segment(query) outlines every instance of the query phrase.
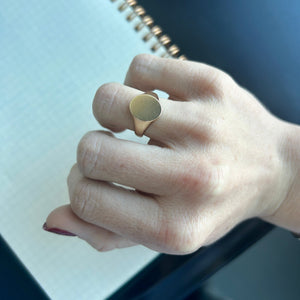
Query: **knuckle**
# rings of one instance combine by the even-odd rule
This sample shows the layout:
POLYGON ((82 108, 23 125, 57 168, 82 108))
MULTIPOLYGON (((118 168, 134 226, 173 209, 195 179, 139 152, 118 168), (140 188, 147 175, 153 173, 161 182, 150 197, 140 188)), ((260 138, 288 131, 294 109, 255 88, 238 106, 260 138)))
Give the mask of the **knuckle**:
POLYGON ((77 162, 79 170, 83 175, 88 177, 92 175, 97 168, 97 165, 101 150, 101 140, 97 134, 93 131, 86 133, 80 141, 77 148, 77 162))
POLYGON ((201 106, 199 107, 198 103, 193 102, 189 103, 190 106, 186 105, 186 108, 182 109, 182 115, 189 115, 188 119, 184 118, 180 118, 184 121, 178 122, 173 126, 179 126, 177 131, 180 135, 181 141, 185 141, 189 144, 191 139, 197 141, 201 141, 201 143, 209 144, 215 140, 217 135, 219 132, 219 124, 221 123, 220 119, 212 118, 211 115, 204 114, 201 106))
POLYGON ((151 64, 151 61, 154 59, 152 55, 146 54, 137 54, 133 59, 129 67, 129 69, 126 76, 126 82, 131 86, 139 87, 140 81, 144 79, 147 70, 151 64))
POLYGON ((178 254, 186 254, 194 252, 198 247, 197 239, 195 235, 193 230, 187 231, 185 225, 175 220, 167 223, 164 223, 160 230, 159 237, 159 242, 166 251, 167 253, 178 254))
POLYGON ((205 91, 204 92, 206 96, 211 96, 215 98, 220 100, 225 98, 226 94, 231 90, 234 84, 234 81, 230 75, 216 68, 212 67, 210 67, 207 71, 206 75, 206 79, 203 87, 203 83, 202 81, 202 85, 198 84, 199 90, 200 88, 205 91))
POLYGON ((78 217, 85 220, 90 218, 93 211, 92 202, 89 184, 84 179, 80 181, 79 181, 75 187, 74 186, 74 191, 71 198, 70 197, 70 202, 72 210, 78 217))
POLYGON ((199 188, 201 188, 202 184, 202 179, 200 175, 194 170, 194 166, 190 166, 190 162, 186 162, 184 163, 185 167, 184 170, 180 170, 177 174, 174 179, 174 185, 180 187, 181 191, 191 193, 193 194, 198 192, 199 188))
POLYGON ((217 87, 219 87, 224 90, 229 86, 231 86, 233 83, 234 82, 231 76, 228 74, 224 72, 219 70, 216 75, 214 81, 214 85, 217 87))
POLYGON ((103 245, 96 245, 98 246, 94 247, 98 252, 106 252, 110 251, 114 249, 114 247, 111 247, 103 245))
POLYGON ((191 161, 184 164, 185 166, 184 171, 180 171, 177 175, 175 179, 174 186, 178 186, 180 193, 192 198, 198 198, 194 196, 197 196, 207 194, 211 192, 215 188, 217 184, 216 180, 216 176, 214 176, 214 171, 212 166, 207 163, 201 162, 196 163, 193 159, 191 161))
POLYGON ((114 245, 112 245, 112 243, 109 239, 105 238, 100 238, 96 237, 95 239, 89 242, 89 244, 99 252, 106 252, 111 250, 114 249, 114 245))
POLYGON ((179 179, 181 182, 182 189, 186 192, 193 195, 197 193, 204 188, 204 181, 200 174, 196 174, 195 172, 189 172, 191 173, 186 173, 181 175, 179 178, 179 179))
POLYGON ((204 116, 199 122, 199 126, 195 128, 197 129, 191 130, 191 136, 198 141, 201 141, 201 143, 208 145, 218 141, 218 139, 220 132, 220 119, 215 119, 210 117, 206 117, 204 116))
POLYGON ((139 54, 135 56, 132 61, 130 65, 130 70, 133 71, 139 70, 140 67, 149 61, 149 55, 147 54, 139 54))
POLYGON ((67 177, 67 182, 68 186, 71 186, 73 174, 77 167, 77 166, 76 162, 75 164, 73 164, 72 168, 71 168, 69 173, 67 177))
POLYGON ((117 94, 120 89, 121 84, 113 82, 109 83, 106 83, 100 86, 96 92, 93 102, 92 108, 94 116, 101 125, 105 126, 108 120, 108 118, 111 112, 111 109, 116 99, 117 94))

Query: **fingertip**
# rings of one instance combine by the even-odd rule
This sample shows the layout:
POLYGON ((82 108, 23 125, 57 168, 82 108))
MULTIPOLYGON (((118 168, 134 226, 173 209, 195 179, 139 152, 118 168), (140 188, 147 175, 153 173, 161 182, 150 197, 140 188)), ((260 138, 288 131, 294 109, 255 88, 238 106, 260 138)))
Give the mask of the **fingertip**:
MULTIPOLYGON (((151 54, 142 53, 137 55, 133 58, 133 59, 130 65, 125 78, 124 84, 128 86, 140 89, 140 88, 139 87, 143 86, 142 83, 144 78, 143 78, 142 74, 144 74, 148 72, 152 61, 156 59, 157 58, 156 56, 151 54), (134 75, 139 74, 139 77, 134 75)), ((141 88, 142 91, 144 89, 142 88, 141 88)))
POLYGON ((48 216, 43 226, 43 230, 53 233, 66 236, 77 236, 81 239, 85 241, 91 246, 100 252, 104 252, 112 250, 117 248, 121 248, 130 247, 136 244, 112 232, 105 229, 92 224, 88 223, 84 221, 79 218, 74 214, 70 205, 63 205, 53 210, 48 216))
POLYGON ((65 205, 58 207, 51 212, 48 216, 45 223, 48 228, 59 228, 69 230, 67 229, 71 230, 73 229, 71 225, 73 217, 72 214, 73 214, 71 210, 70 205, 65 205))
POLYGON ((48 216, 45 223, 44 223, 42 228, 46 231, 54 233, 61 235, 70 236, 75 236, 77 235, 71 225, 70 220, 72 217, 68 207, 70 205, 64 205, 53 210, 48 216))

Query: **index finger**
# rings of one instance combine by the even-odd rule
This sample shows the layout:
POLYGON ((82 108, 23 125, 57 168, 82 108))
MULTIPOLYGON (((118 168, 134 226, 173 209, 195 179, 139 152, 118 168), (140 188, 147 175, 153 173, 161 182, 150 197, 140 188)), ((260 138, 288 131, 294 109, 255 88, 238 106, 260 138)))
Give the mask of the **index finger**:
POLYGON ((125 84, 143 91, 155 90, 156 89, 164 91, 176 99, 184 100, 191 100, 197 97, 206 97, 209 95, 217 93, 219 88, 216 82, 219 77, 223 72, 211 66, 201 63, 189 61, 184 61, 176 59, 163 58, 147 54, 140 54, 135 57, 132 62, 126 75, 125 84))

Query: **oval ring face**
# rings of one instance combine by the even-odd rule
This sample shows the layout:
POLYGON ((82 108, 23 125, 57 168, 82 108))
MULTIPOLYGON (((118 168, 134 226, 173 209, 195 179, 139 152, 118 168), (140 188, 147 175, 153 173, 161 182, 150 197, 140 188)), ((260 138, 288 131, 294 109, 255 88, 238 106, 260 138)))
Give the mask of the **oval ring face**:
POLYGON ((133 116, 138 119, 142 121, 153 121, 158 118, 161 112, 161 106, 157 99, 153 96, 148 94, 142 94, 133 98, 130 103, 130 111, 133 116))

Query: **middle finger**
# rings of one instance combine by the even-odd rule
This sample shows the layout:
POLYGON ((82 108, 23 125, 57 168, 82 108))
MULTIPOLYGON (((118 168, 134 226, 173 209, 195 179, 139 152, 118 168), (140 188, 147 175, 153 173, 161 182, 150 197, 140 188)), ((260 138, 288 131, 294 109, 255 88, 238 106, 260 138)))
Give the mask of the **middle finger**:
MULTIPOLYGON (((93 105, 93 113, 98 122, 104 127, 114 131, 119 131, 127 129, 134 130, 134 122, 129 110, 129 106, 130 102, 134 97, 143 93, 142 91, 116 83, 109 83, 101 86, 98 90, 94 98, 93 105)), ((163 142, 166 145, 172 145, 177 140, 182 138, 182 129, 187 123, 185 112, 187 108, 187 103, 169 100, 161 98, 159 100, 162 110, 160 117, 149 125, 144 134, 152 139, 163 142)))

